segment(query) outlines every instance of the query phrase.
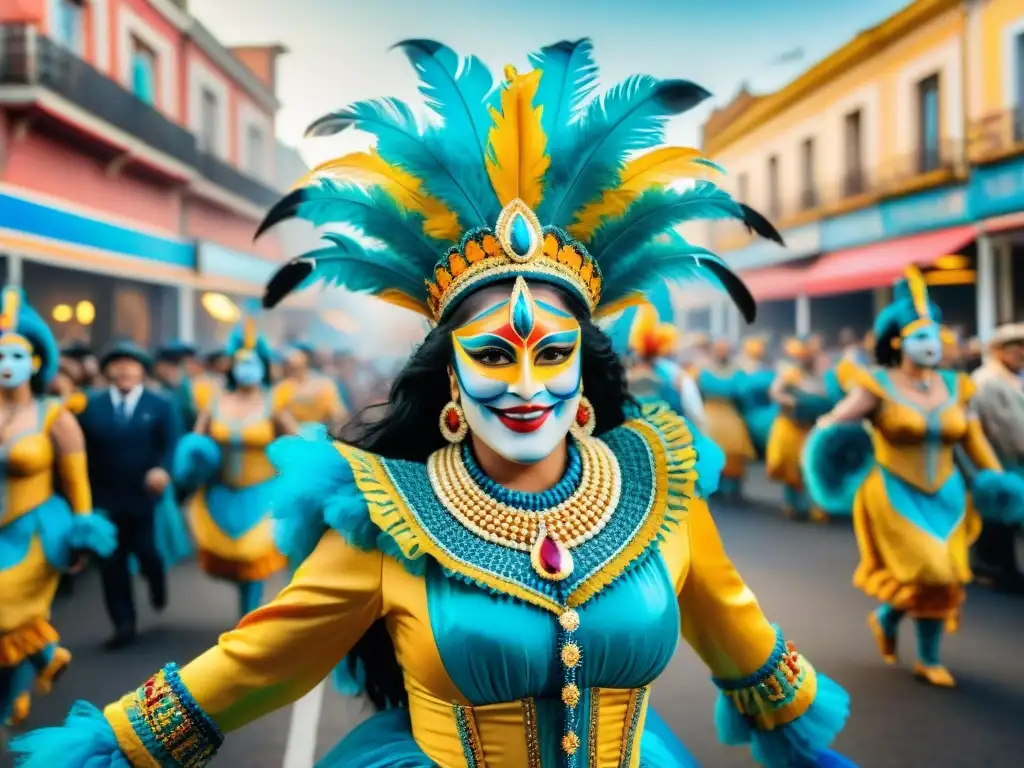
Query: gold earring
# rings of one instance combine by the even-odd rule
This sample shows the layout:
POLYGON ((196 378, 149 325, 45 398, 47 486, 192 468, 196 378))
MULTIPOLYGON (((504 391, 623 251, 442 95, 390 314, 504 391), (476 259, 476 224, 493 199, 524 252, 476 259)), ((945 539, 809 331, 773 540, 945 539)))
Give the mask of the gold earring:
POLYGON ((457 401, 451 399, 442 410, 439 419, 439 430, 446 441, 452 444, 462 443, 468 433, 468 425, 463 410, 457 401))
POLYGON ((38 373, 41 368, 42 362, 40 356, 34 355, 32 359, 32 367, 33 373, 38 373))
POLYGON ((589 399, 582 395, 577 408, 577 412, 571 430, 577 438, 584 438, 589 437, 593 434, 596 427, 596 413, 589 399))

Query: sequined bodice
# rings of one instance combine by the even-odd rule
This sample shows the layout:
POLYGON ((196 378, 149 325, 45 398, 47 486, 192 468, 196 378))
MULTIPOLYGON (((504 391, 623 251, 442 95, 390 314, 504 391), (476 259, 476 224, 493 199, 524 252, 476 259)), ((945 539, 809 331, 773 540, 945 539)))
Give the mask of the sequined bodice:
POLYGON ((216 403, 212 409, 209 435, 222 449, 222 469, 221 478, 225 484, 243 487, 267 480, 274 476, 274 470, 266 455, 266 447, 276 438, 276 430, 270 414, 270 402, 268 397, 264 408, 243 419, 230 419, 223 417, 216 403))

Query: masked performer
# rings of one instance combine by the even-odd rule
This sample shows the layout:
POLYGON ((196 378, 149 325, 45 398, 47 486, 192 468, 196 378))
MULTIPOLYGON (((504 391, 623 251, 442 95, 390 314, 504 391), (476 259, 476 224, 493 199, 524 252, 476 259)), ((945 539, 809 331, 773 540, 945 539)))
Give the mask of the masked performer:
POLYGON ((790 338, 784 346, 786 359, 780 364, 770 390, 772 400, 780 405, 781 409, 772 426, 766 450, 766 473, 769 478, 783 484, 785 495, 785 513, 792 517, 809 516, 812 521, 825 522, 829 517, 821 508, 813 504, 806 493, 802 467, 802 450, 808 434, 820 417, 829 411, 834 401, 826 395, 824 381, 817 374, 819 358, 815 345, 808 340, 790 338))
POLYGON ((660 322, 655 307, 648 302, 638 307, 630 326, 628 344, 633 359, 627 376, 631 393, 642 402, 662 401, 689 421, 698 431, 703 432, 705 428, 705 415, 702 401, 694 379, 672 357, 679 339, 677 328, 670 323, 660 322))
POLYGON ((881 368, 852 368, 849 395, 822 421, 807 454, 807 465, 825 491, 855 489, 854 522, 861 558, 853 584, 883 604, 868 618, 884 661, 896 663, 897 629, 905 615, 916 621, 918 656, 913 673, 936 686, 953 686, 955 680, 941 663, 940 646, 944 630, 955 628, 970 573, 967 550, 981 529, 980 515, 1006 522, 1019 521, 1024 503, 1024 479, 1003 473, 971 404, 975 387, 964 373, 936 369, 942 358, 939 309, 930 303, 921 273, 913 268, 894 290, 894 302, 876 318, 876 354, 881 368), (874 451, 859 451, 868 461, 852 459, 864 443, 861 419, 870 420, 874 451))
POLYGON ((297 427, 269 386, 270 349, 250 318, 233 334, 227 349, 234 362, 223 391, 215 395, 207 411, 200 413, 194 432, 180 441, 174 461, 174 482, 187 493, 193 491, 188 516, 198 549, 200 567, 211 576, 238 584, 240 614, 245 615, 261 604, 264 580, 284 567, 286 561, 273 542, 270 517, 269 490, 274 471, 266 451, 277 435, 296 433, 297 427))
POLYGON ((341 158, 320 171, 347 177, 343 182, 322 178, 293 192, 270 212, 266 225, 296 215, 320 224, 345 222, 386 247, 369 247, 331 231, 330 245, 289 264, 270 282, 267 302, 318 276, 417 310, 436 324, 399 375, 384 412, 353 425, 348 444, 292 438, 273 447, 281 474, 281 544, 303 564, 279 598, 245 618, 218 646, 181 670, 172 665, 102 714, 80 704, 66 725, 13 744, 31 767, 62 768, 73 750, 80 764, 191 765, 214 753, 226 733, 307 692, 351 649, 366 665, 368 694, 381 711, 353 731, 321 766, 490 766, 497 768, 634 765, 670 768, 692 764, 681 745, 648 706, 650 683, 666 668, 681 633, 708 664, 723 697, 717 716, 728 742, 754 742, 755 755, 768 766, 814 765, 841 759, 824 749, 845 717, 846 694, 817 673, 767 620, 725 554, 706 503, 693 491, 699 468, 687 426, 667 408, 631 415, 619 358, 592 320, 645 292, 655 281, 706 276, 731 290, 748 318, 754 314, 749 293, 719 257, 684 243, 654 243, 654 236, 694 215, 744 217, 771 233, 770 226, 709 183, 678 192, 665 185, 695 169, 696 151, 657 148, 666 118, 699 103, 708 94, 689 82, 636 77, 583 107, 596 75, 588 41, 560 43, 534 55, 535 71, 521 75, 510 69, 491 101, 492 79, 478 58, 464 61, 440 44, 419 40, 401 44, 416 65, 428 101, 445 119, 420 130, 409 107, 396 100, 355 104, 314 124, 313 133, 328 134, 353 126, 375 132, 375 152, 341 158), (369 186, 347 181, 368 169, 374 169, 369 186), (651 151, 627 162, 625 152, 651 151))
POLYGON ((47 693, 58 675, 67 668, 72 655, 59 645, 59 637, 49 622, 51 605, 61 573, 77 565, 82 551, 91 550, 105 557, 116 547, 116 532, 110 523, 93 513, 82 433, 73 415, 63 408, 58 399, 44 396, 58 368, 58 348, 46 323, 26 304, 18 288, 3 288, 0 321, 0 450, 4 476, 3 505, 0 509, 0 724, 17 724, 28 716, 32 692, 47 693), (64 497, 57 493, 58 481, 64 497))
POLYGON ((314 350, 306 344, 296 344, 289 349, 285 359, 288 375, 277 387, 277 395, 287 411, 296 422, 302 424, 324 424, 332 427, 337 426, 346 418, 346 412, 337 387, 333 381, 312 368, 314 350))
POLYGON ((737 365, 742 374, 741 387, 742 415, 755 451, 759 457, 764 457, 771 429, 780 408, 779 404, 773 401, 770 395, 771 386, 775 378, 775 372, 765 362, 767 347, 765 341, 760 338, 751 338, 744 341, 741 355, 737 361, 737 365))
POLYGON ((705 403, 708 437, 724 451, 726 457, 720 485, 723 494, 733 497, 740 497, 747 464, 756 458, 756 453, 748 431, 741 414, 745 374, 733 363, 731 343, 724 339, 717 339, 712 343, 709 356, 697 375, 697 384, 705 403))

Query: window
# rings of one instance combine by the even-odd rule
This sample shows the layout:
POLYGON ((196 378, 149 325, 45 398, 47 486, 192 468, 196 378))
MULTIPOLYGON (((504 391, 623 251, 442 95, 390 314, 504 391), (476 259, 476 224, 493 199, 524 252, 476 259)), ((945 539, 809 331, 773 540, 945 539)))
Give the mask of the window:
POLYGON ((136 38, 133 38, 132 43, 131 65, 132 89, 137 98, 150 105, 154 105, 156 101, 157 85, 157 57, 153 50, 136 38))
POLYGON ((768 172, 767 176, 768 182, 768 215, 772 218, 778 218, 781 214, 781 208, 779 182, 779 159, 777 155, 773 155, 768 160, 768 172))
POLYGON ((802 181, 801 205, 804 210, 812 209, 817 206, 817 196, 815 162, 815 146, 813 137, 804 140, 801 146, 801 159, 802 181))
POLYGON ((939 76, 935 74, 919 82, 917 90, 918 100, 918 133, 917 171, 922 174, 938 169, 941 162, 939 87, 939 76))
POLYGON ((51 34, 54 40, 64 47, 76 53, 81 55, 83 51, 83 6, 81 0, 49 0, 49 8, 51 23, 51 34))
POLYGON ((266 152, 264 140, 264 133, 261 127, 253 125, 247 127, 246 140, 246 161, 245 170, 251 175, 261 179, 264 175, 266 152))
POLYGON ((200 125, 199 146, 203 152, 215 152, 219 146, 220 120, 220 104, 217 96, 211 89, 203 87, 201 95, 200 110, 200 125))
POLYGON ((862 124, 862 113, 860 109, 845 115, 843 128, 845 169, 844 178, 844 192, 846 196, 854 196, 864 192, 863 151, 862 124))
POLYGON ((736 198, 738 202, 749 204, 749 178, 746 173, 738 174, 737 181, 737 187, 736 198))

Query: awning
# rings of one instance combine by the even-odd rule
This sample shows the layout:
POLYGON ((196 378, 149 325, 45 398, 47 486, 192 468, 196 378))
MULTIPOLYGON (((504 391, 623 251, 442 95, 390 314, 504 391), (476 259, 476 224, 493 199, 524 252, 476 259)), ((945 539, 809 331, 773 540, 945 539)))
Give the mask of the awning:
POLYGON ((942 256, 955 253, 976 238, 976 231, 973 224, 886 241, 867 246, 828 253, 806 272, 803 278, 803 290, 811 297, 871 289, 890 285, 911 265, 928 266, 942 256))
POLYGON ((981 222, 981 227, 987 232, 1002 232, 1010 230, 1024 228, 1024 212, 1018 212, 987 219, 981 222))
POLYGON ((793 299, 803 292, 804 280, 809 269, 792 267, 778 266, 740 272, 740 276, 757 301, 769 301, 793 299))

